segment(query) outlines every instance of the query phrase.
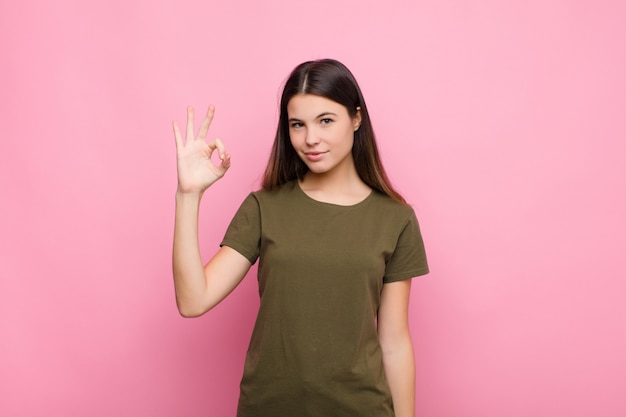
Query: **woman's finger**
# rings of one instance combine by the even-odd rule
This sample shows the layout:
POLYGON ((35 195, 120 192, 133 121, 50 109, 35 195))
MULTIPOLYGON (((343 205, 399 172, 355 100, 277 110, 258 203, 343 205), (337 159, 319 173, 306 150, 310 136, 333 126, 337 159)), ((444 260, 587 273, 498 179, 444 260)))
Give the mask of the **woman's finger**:
POLYGON ((192 106, 188 106, 187 111, 187 124, 186 139, 186 143, 190 143, 189 142, 194 140, 194 110, 192 106))
POLYGON ((211 153, 213 153, 216 149, 218 152, 219 158, 223 160, 225 153, 225 148, 223 142, 218 138, 216 138, 216 139, 208 143, 208 146, 211 153))
POLYGON ((178 124, 175 120, 173 123, 173 128, 176 145, 176 149, 180 149, 183 147, 182 138, 180 133, 180 129, 178 124))
POLYGON ((231 156, 228 154, 226 154, 222 161, 221 167, 222 166, 224 170, 224 172, 230 168, 231 162, 231 156))
POLYGON ((222 177, 230 167, 231 163, 230 155, 226 154, 222 160, 221 164, 217 166, 216 167, 216 172, 219 177, 222 177))
POLYGON ((216 138, 215 141, 215 145, 218 151, 219 158, 223 160, 225 155, 225 148, 223 142, 218 138, 216 138))
POLYGON ((215 107, 212 105, 210 105, 207 111, 207 113, 201 125, 200 129, 198 133, 197 139, 205 140, 210 126, 214 117, 215 107))

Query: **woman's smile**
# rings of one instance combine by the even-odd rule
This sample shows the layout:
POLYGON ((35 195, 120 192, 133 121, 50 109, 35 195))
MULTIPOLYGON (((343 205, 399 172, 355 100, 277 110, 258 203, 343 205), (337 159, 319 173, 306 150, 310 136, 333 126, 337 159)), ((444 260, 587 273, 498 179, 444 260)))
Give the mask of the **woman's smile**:
POLYGON ((305 152, 304 154, 306 158, 310 161, 315 162, 320 161, 328 151, 324 152, 305 152))

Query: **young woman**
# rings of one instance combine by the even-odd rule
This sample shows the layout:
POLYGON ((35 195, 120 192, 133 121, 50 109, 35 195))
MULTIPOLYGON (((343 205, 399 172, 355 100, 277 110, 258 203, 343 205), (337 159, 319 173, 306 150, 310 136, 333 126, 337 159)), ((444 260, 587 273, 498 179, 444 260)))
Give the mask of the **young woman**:
POLYGON ((408 324, 410 278, 429 272, 415 212, 392 187, 383 170, 367 108, 355 78, 344 65, 331 59, 303 63, 295 68, 286 82, 281 99, 279 122, 262 189, 249 195, 234 216, 218 252, 204 267, 199 253, 198 220, 200 200, 205 190, 224 175, 232 163, 221 141, 205 142, 214 113, 212 105, 195 136, 193 112, 189 107, 185 142, 176 123, 174 127, 178 161, 178 182, 173 257, 173 268, 177 305, 184 317, 200 316, 222 301, 240 282, 257 259, 260 307, 247 354, 237 417, 390 417, 414 417, 414 359, 408 324), (214 164, 209 157, 216 150, 222 163, 214 164))

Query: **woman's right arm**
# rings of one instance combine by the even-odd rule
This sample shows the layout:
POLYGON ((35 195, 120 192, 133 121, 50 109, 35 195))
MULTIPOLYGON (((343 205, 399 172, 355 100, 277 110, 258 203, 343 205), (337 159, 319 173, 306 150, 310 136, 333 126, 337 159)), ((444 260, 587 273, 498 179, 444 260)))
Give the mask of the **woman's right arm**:
POLYGON ((227 296, 241 281, 251 266, 250 262, 242 255, 233 249, 225 246, 220 249, 207 264, 203 266, 199 248, 198 229, 198 222, 200 202, 204 191, 224 175, 230 166, 230 155, 226 154, 224 147, 219 138, 207 144, 206 138, 214 113, 214 107, 210 106, 197 135, 194 135, 194 118, 193 108, 188 107, 186 139, 183 143, 178 123, 173 124, 177 153, 178 188, 176 194, 176 207, 173 252, 173 271, 177 305, 180 313, 185 317, 196 317, 211 309, 227 296), (218 166, 211 161, 211 154, 217 149, 221 162, 218 166))

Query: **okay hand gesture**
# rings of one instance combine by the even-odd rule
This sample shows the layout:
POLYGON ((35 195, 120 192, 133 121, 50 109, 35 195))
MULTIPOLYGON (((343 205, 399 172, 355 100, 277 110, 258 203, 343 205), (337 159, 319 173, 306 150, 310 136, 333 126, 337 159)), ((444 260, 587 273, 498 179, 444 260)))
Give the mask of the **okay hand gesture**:
POLYGON ((219 138, 207 143, 206 138, 216 108, 211 104, 196 136, 194 136, 194 109, 189 106, 187 110, 187 125, 185 142, 183 143, 178 123, 173 121, 173 126, 177 152, 178 190, 183 193, 201 193, 223 176, 230 166, 230 155, 226 154, 224 146, 219 138), (216 149, 222 163, 216 164, 211 160, 211 156, 216 149))

